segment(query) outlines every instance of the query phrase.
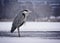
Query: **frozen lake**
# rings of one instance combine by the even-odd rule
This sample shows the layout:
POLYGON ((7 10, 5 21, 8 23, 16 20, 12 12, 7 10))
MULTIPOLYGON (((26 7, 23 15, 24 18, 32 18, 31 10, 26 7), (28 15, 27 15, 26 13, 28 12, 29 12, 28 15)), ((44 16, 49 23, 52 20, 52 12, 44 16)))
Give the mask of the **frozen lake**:
POLYGON ((48 39, 43 39, 30 37, 22 37, 18 38, 14 37, 16 38, 12 38, 6 37, 8 38, 4 37, 2 38, 0 38, 0 43, 60 43, 60 40, 48 39))
POLYGON ((0 22, 0 43, 60 43, 60 22, 27 22, 22 26, 20 30, 21 31, 20 35, 21 33, 21 37, 18 37, 17 33, 17 29, 14 33, 10 33, 10 29, 11 29, 12 22, 0 22))
MULTIPOLYGON (((60 31, 60 22, 27 22, 21 27, 19 28, 21 28, 20 31, 60 31)), ((0 22, 0 30, 8 31, 12 30, 11 29, 12 22, 0 22)))

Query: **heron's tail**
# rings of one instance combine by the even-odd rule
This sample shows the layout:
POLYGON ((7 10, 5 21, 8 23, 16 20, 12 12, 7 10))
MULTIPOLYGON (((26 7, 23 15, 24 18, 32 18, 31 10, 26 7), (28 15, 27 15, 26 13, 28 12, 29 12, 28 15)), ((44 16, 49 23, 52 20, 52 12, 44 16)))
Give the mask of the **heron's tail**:
POLYGON ((16 27, 12 26, 11 31, 9 32, 13 33, 15 31, 16 27))

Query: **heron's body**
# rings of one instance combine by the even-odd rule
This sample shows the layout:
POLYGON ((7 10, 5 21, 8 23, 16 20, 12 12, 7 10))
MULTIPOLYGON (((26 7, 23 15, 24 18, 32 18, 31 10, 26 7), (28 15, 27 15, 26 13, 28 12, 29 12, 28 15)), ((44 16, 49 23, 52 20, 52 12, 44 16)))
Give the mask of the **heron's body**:
POLYGON ((22 26, 25 21, 24 22, 25 16, 21 13, 17 15, 14 20, 12 25, 11 32, 14 32, 15 29, 21 26, 22 26), (19 15, 20 15, 20 16, 19 17, 19 15))
POLYGON ((14 32, 17 27, 18 31, 19 36, 20 36, 19 31, 19 27, 23 25, 25 23, 27 16, 26 18, 26 13, 25 12, 23 13, 24 12, 19 12, 19 13, 15 18, 12 25, 11 32, 12 34, 14 32))

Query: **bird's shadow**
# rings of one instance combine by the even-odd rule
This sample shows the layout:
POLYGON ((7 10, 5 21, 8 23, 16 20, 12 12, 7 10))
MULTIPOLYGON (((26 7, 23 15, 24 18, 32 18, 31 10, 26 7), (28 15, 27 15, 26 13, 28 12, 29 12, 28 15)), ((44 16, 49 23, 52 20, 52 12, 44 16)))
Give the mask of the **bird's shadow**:
POLYGON ((15 34, 18 34, 16 32, 12 33, 8 31, 0 31, 0 37, 19 37, 15 34))

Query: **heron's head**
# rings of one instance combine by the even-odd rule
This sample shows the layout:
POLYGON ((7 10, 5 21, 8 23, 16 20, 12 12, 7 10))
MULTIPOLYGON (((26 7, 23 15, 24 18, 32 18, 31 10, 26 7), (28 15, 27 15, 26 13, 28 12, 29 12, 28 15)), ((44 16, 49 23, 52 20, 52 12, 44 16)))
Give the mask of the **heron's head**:
POLYGON ((29 10, 23 10, 24 15, 25 14, 28 14, 32 12, 29 10))

